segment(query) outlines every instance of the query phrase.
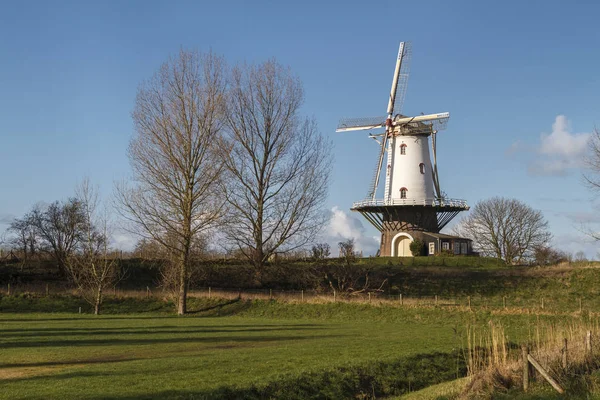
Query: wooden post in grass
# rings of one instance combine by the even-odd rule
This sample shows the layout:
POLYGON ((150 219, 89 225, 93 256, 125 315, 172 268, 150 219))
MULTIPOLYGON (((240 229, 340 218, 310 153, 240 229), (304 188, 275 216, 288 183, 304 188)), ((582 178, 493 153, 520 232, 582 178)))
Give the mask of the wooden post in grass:
POLYGON ((468 309, 471 310, 471 298, 472 297, 468 296, 468 309))
POLYGON ((211 299, 211 287, 209 287, 208 290, 208 298, 211 299))
POLYGON ((561 394, 565 393, 564 392, 562 388, 548 373, 529 353, 526 360, 528 360, 540 373, 552 386, 555 390, 561 394))
POLYGON ((522 350, 522 358, 523 380, 523 392, 527 392, 529 385, 529 366, 528 357, 529 353, 527 345, 524 344, 521 346, 522 350))
POLYGON ((7 295, 10 296, 11 294, 11 287, 9 282, 7 285, 7 295))
POLYGON ((579 301, 579 311, 581 314, 582 310, 582 300, 580 296, 579 301))
POLYGON ((81 306, 80 308, 79 306, 79 314, 81 314, 82 310, 81 306))
POLYGON ((402 307, 403 303, 403 296, 401 292, 399 295, 400 306, 401 305, 402 307))
POLYGON ((562 366, 565 371, 568 369, 568 353, 567 342, 567 338, 564 338, 563 341, 564 344, 562 350, 561 349, 562 355, 562 366))
POLYGON ((46 289, 45 287, 46 291, 46 297, 48 297, 49 293, 49 286, 50 285, 46 284, 46 289))
POLYGON ((503 307, 506 311, 506 296, 503 296, 503 307))
POLYGON ((304 290, 301 290, 301 301, 304 302, 304 290))
POLYGON ((587 331, 585 338, 585 346, 586 358, 588 361, 591 360, 592 356, 592 335, 591 331, 587 331))
POLYGON ((435 295, 435 304, 437 307, 438 303, 438 297, 439 296, 435 295))
POLYGON ((333 301, 336 302, 336 292, 337 291, 333 290, 333 301))
POLYGON ((541 308, 543 311, 544 307, 544 299, 542 296, 541 301, 541 308))
POLYGON ((371 302, 371 294, 372 293, 368 292, 368 300, 370 304, 371 302))

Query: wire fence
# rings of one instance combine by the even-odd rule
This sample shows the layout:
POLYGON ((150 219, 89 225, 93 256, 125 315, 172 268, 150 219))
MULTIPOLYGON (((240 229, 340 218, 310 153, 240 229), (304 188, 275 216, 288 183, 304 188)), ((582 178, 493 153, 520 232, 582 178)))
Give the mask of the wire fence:
MULTIPOLYGON (((597 301, 578 297, 561 298, 557 297, 547 298, 543 297, 525 298, 519 296, 501 295, 492 296, 474 295, 445 296, 441 295, 419 295, 399 293, 369 292, 341 293, 335 290, 324 291, 320 290, 247 289, 200 287, 188 291, 188 297, 234 300, 232 299, 316 303, 327 303, 336 302, 402 306, 453 308, 471 310, 477 309, 498 310, 523 313, 562 313, 591 312, 598 309, 597 301)), ((24 294, 30 294, 36 296, 78 295, 77 290, 65 284, 54 283, 42 284, 13 284, 0 286, 0 294, 7 296, 18 296, 24 294)), ((169 298, 169 294, 159 287, 148 286, 144 289, 123 288, 116 286, 103 291, 105 297, 127 298, 125 297, 164 299, 169 298)))

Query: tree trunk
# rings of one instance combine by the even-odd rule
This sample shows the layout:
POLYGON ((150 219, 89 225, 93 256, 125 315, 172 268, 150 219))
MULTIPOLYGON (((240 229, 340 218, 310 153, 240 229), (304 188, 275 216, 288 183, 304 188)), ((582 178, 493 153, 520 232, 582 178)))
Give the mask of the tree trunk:
POLYGON ((186 258, 187 257, 183 256, 181 262, 179 270, 179 291, 178 304, 178 308, 177 315, 184 315, 187 310, 187 306, 186 302, 187 298, 187 278, 186 280, 187 272, 187 263, 186 258))
POLYGON ((102 288, 100 287, 98 287, 95 302, 94 309, 94 313, 95 315, 99 315, 100 313, 100 306, 102 302, 102 288))

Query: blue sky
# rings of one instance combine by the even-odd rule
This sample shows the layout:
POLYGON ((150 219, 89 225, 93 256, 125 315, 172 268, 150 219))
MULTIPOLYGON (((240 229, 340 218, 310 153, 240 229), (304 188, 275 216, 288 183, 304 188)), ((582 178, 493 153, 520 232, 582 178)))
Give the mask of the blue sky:
POLYGON ((596 244, 586 243, 578 228, 582 221, 596 222, 600 220, 591 203, 592 195, 581 183, 582 138, 600 124, 600 30, 597 22, 600 6, 594 2, 515 1, 493 2, 399 2, 313 2, 186 2, 118 1, 90 2, 0 2, 0 222, 27 212, 35 202, 62 199, 72 194, 76 183, 87 175, 107 196, 112 192, 113 182, 127 177, 130 172, 125 150, 133 131, 130 115, 138 85, 181 48, 213 51, 224 55, 230 64, 262 61, 274 57, 301 77, 307 94, 303 112, 316 118, 323 133, 328 135, 334 144, 335 160, 327 209, 332 209, 334 218, 325 234, 329 241, 354 235, 366 253, 375 249, 377 232, 350 210, 351 203, 365 196, 377 156, 377 145, 362 132, 339 134, 334 132, 339 117, 384 115, 399 41, 412 40, 413 52, 410 78, 403 111, 408 114, 450 111, 451 117, 448 129, 440 134, 438 146, 441 186, 451 197, 467 199, 470 204, 497 195, 518 198, 545 213, 559 247, 569 251, 585 250, 590 257, 596 254, 596 244))

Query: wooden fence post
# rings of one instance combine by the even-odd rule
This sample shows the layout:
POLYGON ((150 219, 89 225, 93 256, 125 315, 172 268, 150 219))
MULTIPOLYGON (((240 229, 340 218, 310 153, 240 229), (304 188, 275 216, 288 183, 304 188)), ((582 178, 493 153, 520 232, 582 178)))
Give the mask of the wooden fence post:
POLYGON ((567 370, 568 368, 568 357, 567 342, 567 338, 564 338, 563 341, 564 345, 562 351, 562 366, 564 370, 567 370))
POLYGON ((544 299, 542 296, 541 301, 541 308, 543 311, 544 307, 544 299))
POLYGON ((503 307, 506 311, 506 296, 503 296, 503 307))
POLYGON ((371 294, 372 293, 368 292, 368 300, 370 304, 371 302, 371 294))
POLYGON ((582 300, 580 296, 579 301, 579 311, 581 314, 582 310, 582 300))
POLYGON ((11 287, 9 282, 7 285, 7 293, 9 297, 11 294, 11 287))
POLYGON ((468 307, 470 311, 471 309, 471 298, 472 297, 468 296, 468 307))
POLYGON ((304 302, 304 290, 301 290, 301 301, 304 302))
POLYGON ((399 295, 400 304, 402 307, 403 303, 403 296, 401 292, 399 295))
POLYGON ((548 373, 531 355, 527 355, 527 359, 538 371, 551 385, 555 390, 561 394, 565 393, 564 392, 562 388, 548 373))
POLYGON ((211 299, 211 287, 209 287, 208 290, 208 298, 211 299))
POLYGON ((438 297, 439 296, 435 295, 435 304, 437 307, 438 303, 438 297))
POLYGON ((333 301, 336 302, 336 292, 334 289, 333 294, 333 301))
POLYGON ((524 392, 527 392, 529 385, 529 374, 528 349, 527 345, 523 344, 522 347, 522 356, 523 362, 522 360, 523 376, 523 388, 524 392))
POLYGON ((150 296, 150 291, 149 286, 147 286, 146 297, 147 298, 151 297, 150 296))
POLYGON ((50 285, 46 284, 46 297, 48 297, 49 293, 49 286, 50 285))
POLYGON ((592 358, 592 335, 591 331, 587 331, 585 339, 585 346, 586 358, 589 362, 592 358))

